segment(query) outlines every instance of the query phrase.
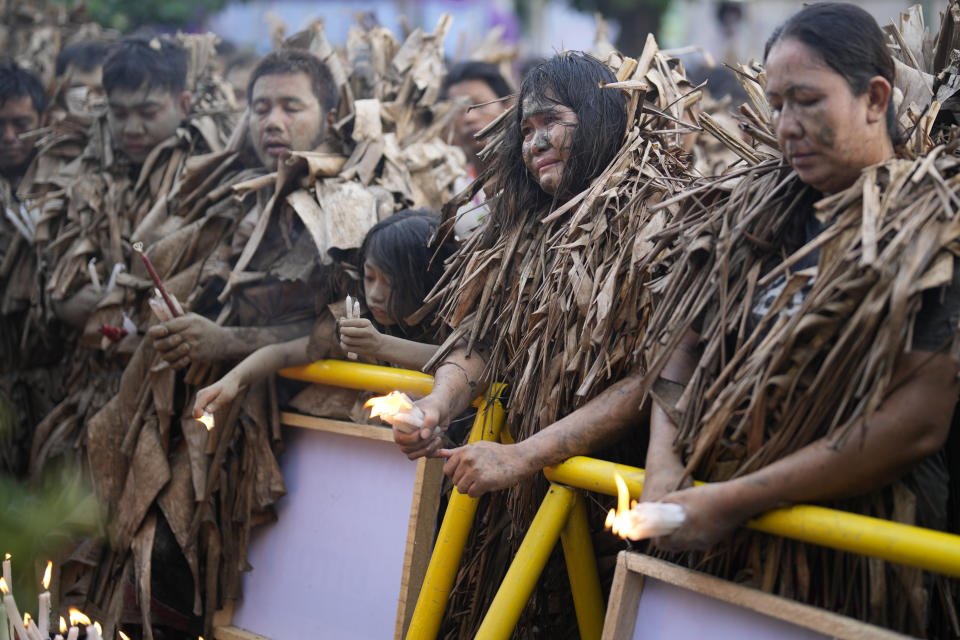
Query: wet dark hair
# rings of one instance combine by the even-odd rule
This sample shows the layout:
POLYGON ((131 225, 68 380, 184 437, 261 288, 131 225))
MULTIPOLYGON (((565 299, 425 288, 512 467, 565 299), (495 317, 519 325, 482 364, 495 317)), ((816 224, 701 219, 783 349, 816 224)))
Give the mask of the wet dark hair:
POLYGON ((469 61, 455 64, 448 72, 442 83, 440 97, 446 99, 451 86, 463 82, 474 80, 478 80, 487 84, 497 97, 503 98, 511 94, 512 90, 496 66, 488 62, 476 61, 469 61))
POLYGON ((70 45, 61 50, 56 59, 55 68, 55 74, 59 77, 65 73, 68 66, 72 66, 81 71, 88 72, 103 64, 109 50, 108 43, 96 41, 85 41, 70 45))
POLYGON ((336 108, 339 100, 339 93, 331 73, 326 65, 317 57, 305 50, 295 49, 282 49, 268 54, 259 61, 252 71, 247 88, 247 96, 248 102, 253 103, 252 94, 255 83, 261 77, 267 75, 303 73, 310 77, 312 91, 319 103, 325 114, 336 108))
POLYGON ((579 193, 604 170, 621 146, 626 128, 626 98, 619 89, 601 89, 601 84, 615 81, 615 77, 607 66, 592 56, 581 52, 564 52, 533 67, 523 81, 512 121, 507 124, 501 149, 492 162, 496 182, 494 192, 498 194, 488 224, 483 232, 492 239, 533 213, 557 204, 560 197, 579 193), (578 124, 573 134, 570 153, 555 195, 547 194, 527 171, 522 155, 522 107, 529 97, 539 102, 565 105, 577 115, 578 124))
POLYGON ((47 98, 42 83, 36 75, 21 67, 15 62, 11 60, 0 61, 0 108, 11 98, 29 97, 38 116, 42 115, 47 105, 47 98))
POLYGON ((415 326, 407 325, 403 319, 415 312, 421 305, 426 295, 440 279, 444 270, 444 263, 457 249, 452 239, 435 247, 428 245, 440 224, 440 217, 427 210, 414 210, 402 210, 374 225, 366 234, 359 253, 360 269, 368 261, 374 265, 390 279, 392 287, 387 311, 396 320, 399 331, 407 337, 430 341, 429 320, 415 326))
MULTIPOLYGON (((872 16, 862 8, 851 4, 830 2, 810 5, 795 14, 774 31, 765 46, 764 57, 765 62, 774 44, 781 40, 792 38, 800 42, 819 55, 826 65, 844 78, 855 96, 863 95, 867 90, 871 77, 882 76, 894 87, 895 65, 887 47, 885 36, 872 16)), ((897 142, 898 136, 895 111, 891 92, 886 111, 887 132, 892 142, 897 142)))
POLYGON ((115 90, 135 91, 142 88, 148 91, 158 88, 176 96, 186 89, 187 64, 187 53, 180 45, 166 38, 127 37, 120 40, 111 46, 103 65, 103 86, 108 95, 115 90))

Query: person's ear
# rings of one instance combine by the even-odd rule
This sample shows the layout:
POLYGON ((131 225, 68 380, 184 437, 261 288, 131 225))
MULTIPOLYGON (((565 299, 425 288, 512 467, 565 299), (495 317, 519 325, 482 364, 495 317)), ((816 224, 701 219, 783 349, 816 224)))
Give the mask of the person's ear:
POLYGON ((191 93, 188 91, 183 91, 178 97, 176 101, 177 106, 184 118, 186 117, 190 110, 192 99, 191 93))
POLYGON ((887 106, 892 97, 892 87, 888 80, 880 76, 874 76, 869 82, 865 93, 867 100, 867 118, 869 123, 882 122, 886 121, 887 106))

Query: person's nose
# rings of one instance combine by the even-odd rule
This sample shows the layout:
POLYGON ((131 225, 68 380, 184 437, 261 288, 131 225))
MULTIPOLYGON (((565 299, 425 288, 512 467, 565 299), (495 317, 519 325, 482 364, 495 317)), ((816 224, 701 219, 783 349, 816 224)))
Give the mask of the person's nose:
POLYGON ((16 143, 18 138, 18 132, 12 123, 6 123, 2 125, 2 131, 0 131, 0 135, 4 144, 8 145, 12 145, 16 143))
POLYGON ((129 116, 124 122, 122 129, 123 135, 129 137, 138 137, 146 134, 146 128, 142 118, 135 116, 129 116))
POLYGON ((272 132, 284 131, 285 115, 281 106, 276 106, 268 112, 265 122, 265 130, 272 132))
POLYGON ((784 140, 791 139, 796 139, 802 137, 804 132, 802 124, 792 108, 788 106, 784 106, 781 110, 780 114, 776 121, 776 129, 777 137, 784 140))

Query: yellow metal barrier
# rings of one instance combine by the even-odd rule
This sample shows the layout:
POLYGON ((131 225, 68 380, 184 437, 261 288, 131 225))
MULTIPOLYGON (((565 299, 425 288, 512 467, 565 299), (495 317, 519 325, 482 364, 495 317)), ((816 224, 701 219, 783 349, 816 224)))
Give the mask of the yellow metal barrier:
MULTIPOLYGON (((875 557, 952 576, 960 576, 960 536, 817 506, 801 505, 771 511, 747 523, 746 527, 768 533, 828 547, 875 557)), ((617 470, 626 480, 632 497, 639 498, 643 483, 643 470, 585 457, 574 457, 558 465, 544 469, 544 473, 550 481, 610 495, 617 495, 612 473, 617 470)))
MULTIPOLYGON (((447 507, 407 633, 406 639, 433 640, 438 634, 476 511, 478 500, 460 492, 454 487, 447 507)), ((475 442, 481 440, 498 441, 506 413, 497 398, 503 386, 495 384, 490 397, 476 415, 468 442, 475 442)))
MULTIPOLYGON (((581 638, 599 638, 604 616, 602 600, 582 496, 570 487, 616 496, 615 470, 624 478, 632 497, 640 498, 644 479, 643 469, 585 457, 576 457, 543 470, 552 487, 544 500, 480 628, 477 638, 509 638, 558 538, 562 540, 581 638)), ((768 512, 746 524, 752 529, 960 577, 960 536, 820 507, 802 505, 768 512)), ((478 503, 454 488, 408 632, 408 639, 433 640, 437 635, 478 503)), ((385 393, 397 389, 420 397, 432 389, 433 377, 417 372, 356 363, 329 360, 280 371, 281 376, 312 382, 385 393)), ((505 413, 497 398, 499 387, 482 406, 471 432, 470 443, 480 439, 510 441, 507 432, 500 433, 505 413)))
POLYGON ((283 377, 304 381, 359 390, 367 390, 384 394, 394 390, 398 390, 419 397, 429 394, 433 386, 433 377, 422 372, 361 363, 332 360, 320 360, 309 365, 284 369, 277 372, 283 377))

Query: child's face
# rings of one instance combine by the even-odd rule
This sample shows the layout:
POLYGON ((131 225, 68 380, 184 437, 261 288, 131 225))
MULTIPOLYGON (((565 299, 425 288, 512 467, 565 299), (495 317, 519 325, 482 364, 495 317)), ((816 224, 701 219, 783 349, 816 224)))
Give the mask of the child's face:
POLYGON ((389 307, 392 291, 392 284, 389 278, 373 263, 368 260, 363 264, 364 293, 367 307, 378 323, 384 326, 396 325, 397 321, 389 312, 389 307))

